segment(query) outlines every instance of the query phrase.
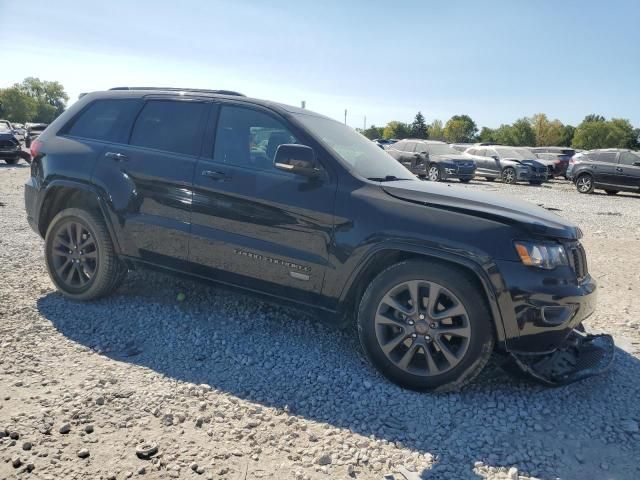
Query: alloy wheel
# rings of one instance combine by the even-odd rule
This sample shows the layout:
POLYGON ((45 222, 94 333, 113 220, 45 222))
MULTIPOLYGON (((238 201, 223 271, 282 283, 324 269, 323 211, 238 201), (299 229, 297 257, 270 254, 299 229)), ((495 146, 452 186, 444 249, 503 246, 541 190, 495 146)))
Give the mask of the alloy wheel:
POLYGON ((439 181, 440 177, 439 167, 435 165, 431 165, 429 169, 428 176, 430 181, 434 181, 435 182, 439 181))
POLYGON ((423 280, 412 280, 400 283, 391 289, 384 295, 377 308, 375 319, 375 331, 379 346, 386 357, 397 367, 408 373, 420 376, 433 376, 449 371, 461 362, 468 348, 471 335, 471 328, 467 311, 461 301, 449 290, 437 283, 423 280))
POLYGON ((578 179, 577 184, 577 188, 579 192, 584 193, 588 193, 590 190, 592 185, 592 181, 590 177, 587 175, 583 175, 578 179))
POLYGON ((86 225, 74 219, 61 224, 55 233, 51 249, 52 266, 59 281, 71 290, 82 290, 93 280, 98 267, 98 247, 94 237, 86 225))
POLYGON ((503 173, 503 181, 508 184, 511 184, 515 182, 515 172, 512 168, 507 168, 503 173))

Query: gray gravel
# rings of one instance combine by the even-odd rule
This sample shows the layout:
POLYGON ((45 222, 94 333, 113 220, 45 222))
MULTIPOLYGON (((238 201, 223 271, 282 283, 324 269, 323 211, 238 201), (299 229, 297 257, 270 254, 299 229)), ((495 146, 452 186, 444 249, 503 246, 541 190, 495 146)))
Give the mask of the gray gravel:
POLYGON ((506 192, 552 208, 584 227, 593 272, 601 282, 600 311, 590 323, 625 339, 627 351, 619 350, 610 374, 554 390, 511 378, 491 364, 472 386, 460 393, 432 395, 405 391, 384 380, 363 358, 353 331, 338 331, 308 318, 304 312, 278 307, 221 289, 155 273, 136 271, 114 297, 90 304, 72 303, 54 291, 44 269, 41 239, 29 229, 24 218, 22 184, 28 175, 28 168, 0 166, 0 359, 0 478, 52 478, 89 478, 342 479, 490 478, 639 479, 640 437, 640 356, 635 349, 640 342, 633 291, 626 288, 636 278, 640 197, 582 196, 565 183, 539 188, 473 182, 468 187, 506 192), (59 433, 66 423, 69 433, 59 433))

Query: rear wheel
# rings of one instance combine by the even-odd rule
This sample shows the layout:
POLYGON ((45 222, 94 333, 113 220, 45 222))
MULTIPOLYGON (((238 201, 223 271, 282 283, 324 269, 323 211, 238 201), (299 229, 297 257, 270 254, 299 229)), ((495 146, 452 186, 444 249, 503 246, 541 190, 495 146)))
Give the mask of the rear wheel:
POLYGON ((589 174, 582 174, 577 178, 576 183, 576 187, 579 193, 588 194, 592 193, 594 189, 593 180, 592 176, 589 174))
POLYGON ((483 298, 476 285, 463 273, 439 264, 432 264, 422 261, 406 261, 389 267, 375 278, 367 289, 360 304, 357 320, 360 342, 372 363, 390 380, 404 387, 417 390, 456 390, 472 380, 484 367, 493 351, 494 339, 490 313, 483 298))
POLYGON ((428 177, 430 181, 439 182, 441 177, 440 172, 438 165, 432 164, 429 167, 428 173, 428 177))
POLYGON ((605 190, 606 194, 609 195, 615 195, 619 193, 619 190, 605 190))
POLYGON ((113 244, 104 221, 99 214, 75 208, 64 210, 54 217, 49 226, 45 239, 45 256, 48 270, 51 278, 58 290, 66 296, 75 300, 92 300, 108 295, 120 285, 126 275, 126 267, 117 257, 114 251, 113 244))
POLYGON ((515 184, 516 182, 516 173, 515 169, 511 167, 506 167, 502 172, 502 179, 504 183, 509 184, 515 184))

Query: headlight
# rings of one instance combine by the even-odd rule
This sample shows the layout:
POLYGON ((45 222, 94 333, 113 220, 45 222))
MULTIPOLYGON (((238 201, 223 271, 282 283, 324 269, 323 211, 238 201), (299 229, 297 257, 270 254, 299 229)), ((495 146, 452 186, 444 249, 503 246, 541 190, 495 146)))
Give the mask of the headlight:
POLYGON ((536 267, 551 270, 558 266, 568 265, 568 258, 565 250, 562 245, 541 243, 524 242, 518 241, 515 245, 516 250, 521 260, 524 265, 536 267))

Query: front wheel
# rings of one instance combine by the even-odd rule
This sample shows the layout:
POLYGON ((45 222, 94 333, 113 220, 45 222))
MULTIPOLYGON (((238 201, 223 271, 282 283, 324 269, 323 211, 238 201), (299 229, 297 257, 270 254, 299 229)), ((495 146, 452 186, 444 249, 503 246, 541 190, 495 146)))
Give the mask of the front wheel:
POLYGON ((438 166, 434 164, 433 164, 429 166, 428 175, 429 180, 432 181, 437 182, 441 180, 440 170, 438 166))
POLYGON ((508 167, 503 170, 502 175, 502 179, 504 183, 509 184, 515 184, 516 182, 516 173, 515 169, 511 167, 508 167))
POLYGON ((405 261, 389 267, 377 276, 368 287, 361 301, 357 319, 360 342, 369 359, 387 378, 403 387, 416 390, 457 390, 475 378, 486 364, 493 352, 494 338, 490 313, 479 289, 466 275, 453 268, 421 261, 405 261))
POLYGON ((588 194, 592 193, 594 189, 593 180, 592 176, 589 174, 582 174, 577 178, 576 183, 576 187, 579 193, 588 194))
POLYGON ((45 239, 45 258, 50 277, 59 291, 69 298, 76 300, 94 300, 108 295, 120 285, 126 275, 126 265, 122 264, 115 253, 112 241, 104 221, 98 213, 75 208, 68 208, 56 215, 48 227, 45 239))

